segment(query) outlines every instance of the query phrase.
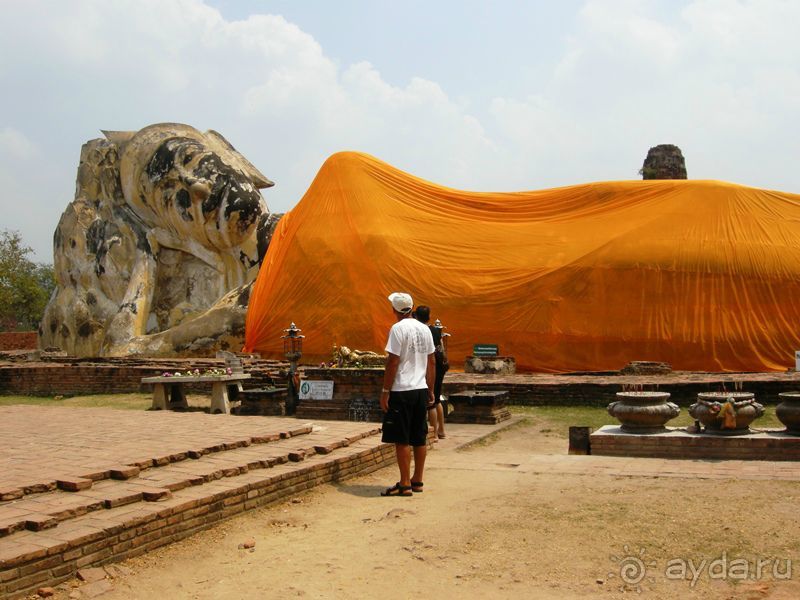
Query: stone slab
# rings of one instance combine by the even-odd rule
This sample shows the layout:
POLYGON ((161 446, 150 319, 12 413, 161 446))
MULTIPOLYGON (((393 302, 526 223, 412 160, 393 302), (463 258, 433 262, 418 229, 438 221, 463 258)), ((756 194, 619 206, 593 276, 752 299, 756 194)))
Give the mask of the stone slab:
POLYGON ((745 435, 729 436, 706 433, 691 433, 681 428, 667 428, 664 432, 648 434, 626 433, 619 426, 607 425, 590 434, 590 452, 594 455, 682 459, 720 459, 786 461, 800 461, 800 436, 790 435, 781 430, 759 430, 745 435))

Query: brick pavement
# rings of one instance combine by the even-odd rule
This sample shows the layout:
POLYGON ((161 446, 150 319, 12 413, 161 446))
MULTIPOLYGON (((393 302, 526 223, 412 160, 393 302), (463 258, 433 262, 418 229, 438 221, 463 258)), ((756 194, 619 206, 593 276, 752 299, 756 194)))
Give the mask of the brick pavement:
MULTIPOLYGON (((301 420, 272 417, 236 417, 198 413, 147 412, 31 406, 0 407, 0 473, 8 498, 0 502, 0 597, 14 598, 70 578, 78 569, 121 560, 178 540, 246 510, 274 502, 324 482, 338 481, 394 464, 394 447, 380 443, 375 423, 330 422, 309 423, 301 420)), ((515 421, 493 425, 448 425, 448 439, 438 441, 436 448, 446 453, 443 469, 506 470, 530 473, 601 476, 800 480, 800 472, 792 462, 677 460, 599 456, 539 455, 463 453, 456 450, 515 421)))
POLYGON ((223 519, 329 481, 337 481, 383 467, 394 460, 394 447, 379 442, 379 426, 373 423, 325 422, 317 424, 290 418, 264 417, 235 417, 194 412, 147 411, 29 406, 0 406, 0 597, 16 597, 72 577, 78 569, 124 559, 188 536, 223 519))
MULTIPOLYGON (((148 412, 32 406, 11 406, 0 408, 0 437, 3 441, 3 452, 0 456, 0 500, 10 500, 31 493, 50 491, 60 487, 59 482, 108 479, 116 472, 131 466, 146 468, 229 448, 246 445, 284 434, 288 436, 307 432, 311 426, 292 419, 270 419, 268 427, 263 420, 243 419, 221 419, 216 415, 197 412, 148 412)), ((114 474, 119 479, 124 473, 114 474)))

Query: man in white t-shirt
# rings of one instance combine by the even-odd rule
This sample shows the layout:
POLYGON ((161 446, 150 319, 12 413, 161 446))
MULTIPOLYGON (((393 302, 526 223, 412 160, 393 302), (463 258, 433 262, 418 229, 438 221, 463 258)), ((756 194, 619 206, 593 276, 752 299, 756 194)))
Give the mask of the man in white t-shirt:
POLYGON ((380 405, 384 412, 382 442, 395 444, 397 460, 400 472, 400 482, 381 493, 385 496, 411 496, 413 492, 423 492, 423 474, 427 445, 427 408, 434 405, 435 350, 430 329, 412 317, 413 300, 408 293, 393 293, 388 298, 398 321, 391 327, 386 349, 388 356, 380 405), (412 446, 414 458, 414 471, 412 476, 410 467, 412 446))

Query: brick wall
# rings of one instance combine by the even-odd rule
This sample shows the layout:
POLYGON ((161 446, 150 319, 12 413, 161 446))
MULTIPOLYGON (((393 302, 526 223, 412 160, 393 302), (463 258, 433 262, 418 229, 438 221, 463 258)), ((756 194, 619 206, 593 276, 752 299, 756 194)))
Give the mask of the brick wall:
POLYGON ((0 332, 0 351, 15 350, 32 350, 37 348, 37 334, 34 330, 29 332, 0 332))
MULTIPOLYGON (((610 383, 597 384, 580 382, 572 383, 544 384, 497 382, 490 381, 467 384, 453 380, 444 382, 443 393, 447 395, 470 389, 485 390, 509 390, 508 404, 513 405, 544 406, 586 406, 605 407, 616 399, 616 392, 624 391, 622 384, 610 383)), ((720 382, 705 382, 701 383, 682 382, 671 384, 660 384, 657 389, 672 394, 669 400, 685 408, 696 402, 698 392, 720 391, 720 382)), ((782 392, 797 391, 800 387, 797 381, 777 380, 773 381, 748 381, 743 391, 753 392, 757 401, 763 404, 775 404, 779 402, 778 394, 782 392)))
POLYGON ((383 386, 384 368, 364 368, 360 369, 340 368, 304 368, 302 378, 310 380, 332 380, 334 383, 333 400, 301 400, 297 408, 296 417, 301 418, 379 422, 382 418, 382 412, 379 405, 379 397, 383 386))
MULTIPOLYGON (((142 378, 161 374, 165 371, 184 371, 193 368, 205 369, 224 366, 224 361, 212 359, 184 360, 132 359, 128 361, 121 359, 95 362, 72 359, 43 362, 21 362, 0 364, 0 394, 28 395, 33 396, 72 395, 148 392, 152 390, 152 385, 141 385, 142 378)), ((254 361, 252 365, 245 364, 245 371, 252 376, 247 382, 248 387, 268 386, 281 377, 275 364, 269 361, 254 361)), ((206 393, 210 390, 208 386, 186 384, 186 391, 206 393)))
POLYGON ((36 363, 35 365, 27 366, 0 367, 0 393, 35 396, 76 395, 107 393, 128 393, 141 391, 140 378, 156 374, 152 369, 108 366, 91 366, 75 365, 67 366, 54 364, 36 363))
MULTIPOLYGON (((151 386, 142 387, 139 380, 143 377, 160 374, 164 371, 223 366, 223 361, 214 359, 152 359, 130 358, 92 359, 56 358, 41 362, 0 362, 0 394, 41 395, 73 395, 151 391, 151 386)), ((508 390, 508 405, 592 406, 604 407, 616 399, 615 393, 623 390, 623 384, 606 377, 603 382, 569 381, 562 377, 553 382, 533 382, 524 376, 497 381, 488 376, 479 379, 459 373, 448 373, 442 391, 447 395, 466 390, 508 390)), ((301 367, 301 378, 334 381, 334 397, 332 401, 304 401, 298 408, 298 416, 307 418, 380 421, 378 402, 384 374, 383 368, 337 369, 301 367)), ((704 381, 663 382, 663 378, 640 378, 647 388, 670 392, 672 401, 684 408, 695 402, 699 392, 719 391, 724 383, 731 390, 733 383, 722 373, 719 379, 711 378, 704 381)), ((244 384, 245 389, 274 385, 285 386, 287 363, 258 359, 245 359, 244 370, 252 377, 244 384)), ((778 375, 772 380, 749 380, 744 383, 744 390, 755 394, 756 400, 764 404, 779 403, 778 393, 800 390, 800 381, 778 375)), ((207 386, 187 387, 190 392, 208 393, 207 386)), ((631 379, 619 377, 620 382, 631 379)))

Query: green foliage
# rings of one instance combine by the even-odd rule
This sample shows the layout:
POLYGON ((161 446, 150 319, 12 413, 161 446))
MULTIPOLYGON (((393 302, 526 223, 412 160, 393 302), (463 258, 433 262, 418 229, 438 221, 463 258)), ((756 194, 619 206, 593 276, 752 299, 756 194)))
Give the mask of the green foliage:
POLYGON ((0 331, 29 330, 36 329, 55 286, 54 274, 52 265, 34 263, 28 258, 33 249, 24 245, 20 234, 15 231, 3 230, 0 234, 0 331))
POLYGON ((658 178, 658 170, 653 167, 644 167, 639 170, 639 175, 641 175, 644 180, 650 180, 658 178))

